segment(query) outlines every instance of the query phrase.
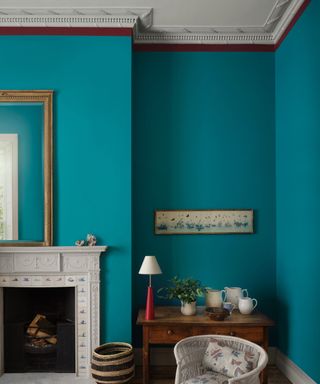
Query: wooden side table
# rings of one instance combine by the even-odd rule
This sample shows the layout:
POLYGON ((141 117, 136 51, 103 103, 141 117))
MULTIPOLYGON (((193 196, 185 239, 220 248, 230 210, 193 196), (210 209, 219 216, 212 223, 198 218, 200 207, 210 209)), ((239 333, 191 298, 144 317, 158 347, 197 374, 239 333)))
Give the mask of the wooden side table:
MULTIPOLYGON (((199 307, 195 316, 185 316, 181 314, 180 307, 155 307, 155 320, 145 320, 145 311, 140 309, 137 320, 137 324, 143 326, 143 384, 149 384, 150 349, 150 345, 168 344, 172 345, 187 337, 205 334, 215 334, 235 336, 246 339, 260 345, 266 350, 268 350, 268 327, 273 326, 274 322, 262 313, 254 313, 250 315, 243 315, 236 311, 233 312, 231 316, 223 321, 214 321, 209 319, 204 312, 204 307, 199 307)), ((262 380, 263 384, 267 384, 267 368, 262 372, 262 380)))

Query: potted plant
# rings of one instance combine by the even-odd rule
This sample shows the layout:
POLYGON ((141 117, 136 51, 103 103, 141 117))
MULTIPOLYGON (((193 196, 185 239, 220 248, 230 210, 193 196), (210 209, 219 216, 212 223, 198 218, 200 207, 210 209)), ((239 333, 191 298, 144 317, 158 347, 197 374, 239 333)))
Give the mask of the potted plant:
POLYGON ((157 291, 163 295, 159 295, 160 298, 169 299, 179 299, 181 302, 181 311, 183 315, 194 315, 196 312, 196 301, 197 297, 203 296, 204 290, 199 281, 194 279, 189 278, 185 279, 179 279, 178 277, 174 277, 174 278, 170 280, 172 286, 168 287, 161 288, 157 291))

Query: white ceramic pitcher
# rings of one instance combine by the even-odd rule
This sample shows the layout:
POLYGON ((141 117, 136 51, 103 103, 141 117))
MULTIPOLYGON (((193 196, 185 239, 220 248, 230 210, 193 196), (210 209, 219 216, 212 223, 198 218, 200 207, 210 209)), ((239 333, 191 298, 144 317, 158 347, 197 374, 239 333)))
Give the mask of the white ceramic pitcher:
POLYGON ((208 288, 206 288, 205 299, 206 308, 207 307, 221 307, 223 302, 225 301, 226 295, 226 291, 224 290, 219 290, 208 288))
POLYGON ((240 313, 247 315, 252 313, 251 312, 257 307, 258 301, 254 298, 244 297, 246 298, 240 298, 239 301, 239 309, 240 313))
POLYGON ((248 297, 248 293, 247 289, 243 289, 239 287, 225 287, 226 295, 226 301, 231 302, 233 305, 234 303, 235 308, 238 308, 239 299, 244 297, 248 297))

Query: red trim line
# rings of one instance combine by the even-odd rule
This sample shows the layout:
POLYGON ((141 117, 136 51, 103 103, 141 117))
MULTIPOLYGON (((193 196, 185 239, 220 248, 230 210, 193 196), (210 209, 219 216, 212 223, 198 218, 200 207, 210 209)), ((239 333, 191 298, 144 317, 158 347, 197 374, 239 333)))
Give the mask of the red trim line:
POLYGON ((174 51, 181 52, 274 52, 274 45, 270 44, 271 45, 266 44, 262 45, 256 44, 151 44, 145 44, 141 43, 139 44, 135 43, 134 46, 134 51, 145 51, 166 52, 170 52, 174 51))
POLYGON ((311 0, 305 0, 302 4, 301 6, 294 17, 289 24, 286 29, 281 36, 279 40, 275 46, 274 45, 275 49, 273 50, 277 50, 280 46, 281 44, 287 36, 296 23, 303 13, 307 7, 310 3, 311 0))
POLYGON ((132 28, 107 28, 85 27, 0 27, 0 35, 55 35, 96 36, 132 36, 132 28))

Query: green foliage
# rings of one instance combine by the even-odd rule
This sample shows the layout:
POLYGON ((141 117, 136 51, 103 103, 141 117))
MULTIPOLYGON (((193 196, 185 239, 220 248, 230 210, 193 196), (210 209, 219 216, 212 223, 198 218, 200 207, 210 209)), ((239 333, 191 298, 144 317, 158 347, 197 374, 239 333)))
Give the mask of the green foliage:
POLYGON ((158 297, 165 299, 178 299, 184 303, 191 303, 196 301, 197 297, 203 296, 205 289, 201 285, 200 281, 193 279, 189 278, 185 279, 179 279, 177 276, 170 280, 172 286, 168 287, 161 288, 158 290, 158 294, 161 293, 163 294, 158 297))

